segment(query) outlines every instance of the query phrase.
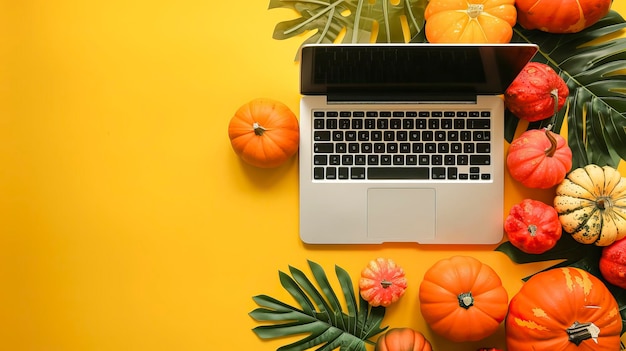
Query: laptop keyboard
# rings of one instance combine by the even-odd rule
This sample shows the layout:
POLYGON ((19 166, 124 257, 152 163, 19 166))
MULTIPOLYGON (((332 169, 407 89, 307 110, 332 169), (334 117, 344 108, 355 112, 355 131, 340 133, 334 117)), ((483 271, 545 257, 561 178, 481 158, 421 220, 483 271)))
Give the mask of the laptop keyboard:
POLYGON ((405 110, 360 110, 356 111, 338 110, 315 110, 313 114, 313 177, 318 180, 386 180, 403 179, 426 180, 467 181, 487 181, 491 179, 491 115, 490 111, 465 110, 443 111, 405 110))

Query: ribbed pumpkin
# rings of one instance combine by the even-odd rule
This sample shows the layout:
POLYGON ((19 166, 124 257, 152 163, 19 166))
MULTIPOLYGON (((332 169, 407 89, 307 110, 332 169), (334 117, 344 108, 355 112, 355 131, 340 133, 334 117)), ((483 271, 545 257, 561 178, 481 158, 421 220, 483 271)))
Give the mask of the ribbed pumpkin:
POLYGON ((609 12, 612 0, 517 0, 515 1, 518 12, 518 23, 523 27, 527 29, 536 29, 551 33, 576 33, 596 23, 609 12))
POLYGON ((229 136, 233 150, 246 162, 254 166, 262 168, 272 168, 283 164, 297 152, 299 145, 299 128, 298 121, 294 113, 284 104, 276 100, 260 98, 246 103, 240 107, 230 121, 228 129, 229 136))
POLYGON ((432 351, 432 347, 430 343, 421 332, 419 332, 410 328, 394 328, 389 330, 378 339, 375 347, 375 351, 432 351))
POLYGON ((594 244, 600 246, 607 246, 618 240, 626 237, 626 179, 622 177, 618 170, 609 166, 601 167, 597 165, 591 164, 572 171, 556 189, 556 195, 554 201, 554 206, 557 211, 564 230, 572 235, 576 241, 586 244, 594 244))
POLYGON ((513 33, 512 28, 516 23, 516 11, 513 0, 429 0, 424 14, 426 22, 425 29, 425 36, 430 43, 505 43, 510 42, 513 33))
POLYGON ((508 299, 508 295, 497 273, 489 266, 470 256, 454 256, 447 259, 440 260, 427 270, 420 285, 419 294, 420 308, 423 318, 434 332, 450 340, 457 342, 480 340, 494 333, 506 316, 508 299))
POLYGON ((565 139, 561 136, 548 130, 531 129, 523 133, 510 144, 506 161, 507 163, 507 168, 512 178, 520 182, 526 187, 544 189, 550 188, 560 183, 565 177, 567 173, 572 167, 572 152, 565 139))
POLYGON ((504 223, 504 227, 511 244, 520 249, 521 251, 532 254, 541 254, 554 247, 562 234, 562 228, 556 210, 551 206, 539 201, 531 199, 525 199, 512 207, 504 223))
POLYGON ((365 268, 363 268, 359 282, 360 295, 371 305, 375 307, 380 306, 386 307, 397 301, 404 293, 407 287, 407 280, 403 269, 395 263, 392 259, 384 258, 379 258, 371 260, 365 268))
POLYGON ((532 350, 541 351, 620 351, 620 338, 622 323, 617 302, 605 285, 596 277, 578 268, 565 267, 553 269, 536 274, 528 280, 511 300, 505 324, 507 351, 527 351, 532 344, 532 350))
POLYGON ((569 94, 569 89, 565 81, 548 65, 538 62, 529 62, 518 75, 505 91, 504 97, 506 107, 516 116, 521 119, 531 122, 545 119, 552 116, 563 107, 569 94))

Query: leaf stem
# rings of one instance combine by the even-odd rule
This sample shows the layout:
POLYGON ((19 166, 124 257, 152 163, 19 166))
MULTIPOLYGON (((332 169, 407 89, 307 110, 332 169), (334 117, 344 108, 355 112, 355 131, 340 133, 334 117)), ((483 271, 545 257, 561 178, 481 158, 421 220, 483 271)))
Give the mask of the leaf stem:
POLYGON ((290 29, 285 31, 284 34, 287 35, 298 30, 302 27, 320 17, 330 10, 334 10, 338 5, 344 2, 344 0, 338 0, 331 4, 321 3, 319 4, 328 5, 325 9, 310 17, 309 19, 290 29))

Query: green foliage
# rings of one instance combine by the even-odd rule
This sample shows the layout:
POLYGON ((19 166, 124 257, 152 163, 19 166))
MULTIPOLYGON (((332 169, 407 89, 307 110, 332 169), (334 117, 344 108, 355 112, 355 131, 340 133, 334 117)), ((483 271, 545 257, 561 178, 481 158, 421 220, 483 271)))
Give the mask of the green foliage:
MULTIPOLYGON (((534 43, 539 46, 540 51, 533 60, 550 65, 567 83, 570 93, 565 106, 554 118, 528 124, 530 129, 544 127, 553 122, 553 131, 560 132, 562 126, 567 120, 568 136, 568 143, 573 153, 573 169, 590 164, 606 165, 617 167, 621 159, 626 159, 626 38, 619 38, 608 40, 600 40, 605 36, 618 34, 626 28, 626 22, 617 12, 613 11, 594 25, 578 33, 570 34, 552 34, 534 30, 526 30, 517 25, 514 29, 515 35, 512 41, 534 43)), ((506 122, 506 140, 511 142, 517 126, 518 119, 507 111, 506 122)))
POLYGON ((262 340, 292 336, 307 335, 302 339, 277 349, 281 351, 301 351, 318 346, 316 350, 329 351, 338 348, 342 351, 365 351, 365 342, 373 343, 368 339, 384 331, 380 326, 385 313, 385 307, 372 307, 359 296, 358 304, 350 276, 345 270, 337 266, 335 268, 336 275, 340 284, 347 312, 342 308, 342 304, 331 286, 323 268, 310 260, 309 265, 318 288, 303 272, 293 267, 288 267, 291 275, 278 271, 281 284, 297 302, 300 308, 295 307, 266 295, 253 296, 254 300, 260 307, 250 312, 250 316, 257 321, 270 323, 252 329, 262 340))
POLYGON ((315 43, 334 43, 340 40, 344 43, 368 43, 373 41, 378 43, 405 42, 405 34, 409 39, 417 35, 422 29, 424 22, 424 11, 428 0, 403 0, 393 1, 347 0, 270 0, 269 9, 280 8, 289 8, 295 10, 301 17, 278 23, 274 29, 273 38, 278 39, 285 39, 294 37, 307 32, 313 33, 302 44, 315 43), (404 31, 400 18, 406 18, 408 33, 404 31), (340 35, 345 28, 345 35, 340 39, 340 35))

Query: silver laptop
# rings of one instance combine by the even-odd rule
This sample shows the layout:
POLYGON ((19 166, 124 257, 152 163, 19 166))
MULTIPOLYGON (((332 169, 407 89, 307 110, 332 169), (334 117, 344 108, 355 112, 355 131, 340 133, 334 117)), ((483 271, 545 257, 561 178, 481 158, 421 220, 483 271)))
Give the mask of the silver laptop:
POLYGON ((503 238, 504 104, 501 95, 538 49, 534 44, 456 45, 426 44, 329 44, 304 46, 301 51, 301 89, 299 174, 300 180, 300 237, 307 244, 371 244, 387 242, 413 242, 423 244, 496 244, 503 238))

